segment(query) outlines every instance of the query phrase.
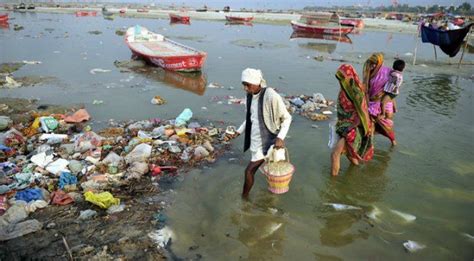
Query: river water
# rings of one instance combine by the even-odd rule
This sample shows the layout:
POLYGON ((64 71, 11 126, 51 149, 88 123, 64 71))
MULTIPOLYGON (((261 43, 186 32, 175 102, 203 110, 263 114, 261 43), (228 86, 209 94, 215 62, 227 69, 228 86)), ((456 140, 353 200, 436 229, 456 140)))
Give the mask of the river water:
MULTIPOLYGON (((340 176, 330 177, 327 122, 313 122, 295 115, 287 140, 291 161, 297 167, 289 192, 278 196, 267 192, 265 178, 258 172, 249 203, 240 199, 244 169, 250 157, 241 153, 242 137, 236 140, 231 152, 211 166, 191 171, 174 188, 176 195, 174 203, 167 211, 167 224, 176 234, 170 249, 176 256, 184 258, 267 260, 415 259, 448 260, 471 260, 474 256, 474 217, 473 96, 472 65, 465 65, 459 70, 453 65, 444 65, 450 61, 438 48, 438 61, 434 62, 432 45, 419 43, 417 51, 418 66, 407 65, 404 84, 398 99, 399 111, 395 117, 398 146, 392 149, 387 139, 377 135, 374 161, 358 167, 351 166, 343 157, 340 176), (427 247, 415 253, 407 253, 401 244, 408 240, 419 242, 427 247), (361 208, 356 210, 336 211, 325 203, 341 203, 361 208), (416 216, 416 220, 405 220, 392 210, 416 216)), ((43 103, 70 105, 83 104, 93 117, 93 126, 99 127, 109 120, 173 118, 186 107, 192 108, 196 120, 221 120, 237 126, 243 121, 245 109, 243 105, 227 104, 225 96, 244 97, 239 78, 242 70, 247 67, 261 68, 269 84, 285 94, 297 95, 321 92, 329 99, 335 99, 339 88, 334 74, 341 62, 327 60, 321 62, 312 58, 318 56, 349 60, 360 73, 363 61, 375 50, 386 53, 388 66, 397 55, 411 64, 416 43, 415 35, 406 33, 368 32, 351 35, 349 40, 291 38, 292 27, 256 24, 252 26, 226 25, 224 21, 192 21, 190 25, 170 25, 168 20, 125 18, 118 17, 112 21, 97 17, 79 17, 57 14, 11 13, 10 27, 0 29, 0 61, 5 62, 28 60, 43 61, 38 65, 25 65, 14 76, 41 75, 55 77, 54 81, 35 86, 0 91, 2 97, 38 98, 43 103), (208 52, 208 57, 201 76, 186 77, 157 70, 153 73, 122 72, 114 66, 114 61, 129 61, 131 54, 122 37, 115 34, 115 30, 139 24, 180 42, 208 52), (158 94, 169 102, 163 106, 151 105, 150 98, 158 94), (205 88, 205 79, 225 86, 221 89, 205 88), (112 72, 91 74, 93 68, 106 69, 112 72), (13 24, 23 25, 25 30, 13 31, 13 24), (87 33, 95 30, 102 31, 97 35, 87 33)), ((465 61, 473 63, 473 54, 465 54, 465 61)))

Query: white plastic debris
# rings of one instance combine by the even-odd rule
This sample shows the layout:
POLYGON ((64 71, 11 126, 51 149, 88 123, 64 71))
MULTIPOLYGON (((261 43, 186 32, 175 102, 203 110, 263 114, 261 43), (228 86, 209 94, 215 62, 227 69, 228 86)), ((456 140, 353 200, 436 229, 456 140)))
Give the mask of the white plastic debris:
POLYGON ((409 240, 405 242, 404 241, 403 245, 407 251, 411 252, 412 253, 423 249, 427 247, 426 246, 417 242, 409 240))
POLYGON ((359 210, 362 208, 349 205, 336 203, 325 203, 324 205, 330 206, 334 208, 334 209, 339 211, 346 210, 359 210))
POLYGON ((367 218, 368 217, 373 220, 377 221, 379 220, 379 216, 382 214, 382 210, 381 212, 375 205, 372 210, 367 214, 367 218))
POLYGON ((80 214, 79 219, 81 220, 85 220, 90 219, 96 216, 97 214, 97 212, 93 210, 89 209, 82 211, 80 211, 80 214))
POLYGON ((90 71, 91 74, 102 73, 111 72, 111 70, 98 68, 95 68, 91 70, 90 71))
POLYGON ((16 82, 13 78, 9 76, 5 76, 5 79, 6 83, 4 85, 5 87, 10 88, 16 88, 21 86, 23 84, 16 82))
POLYGON ((53 161, 53 155, 46 155, 45 151, 40 153, 35 155, 31 157, 31 162, 40 167, 43 168, 53 161))
POLYGON ((163 248, 172 240, 176 241, 176 237, 173 231, 169 228, 165 226, 165 227, 159 230, 152 232, 148 233, 148 235, 158 246, 158 248, 163 248))
POLYGON ((48 165, 46 168, 47 171, 55 175, 59 175, 61 171, 67 170, 68 171, 67 167, 70 161, 60 158, 55 161, 49 164, 48 165))
POLYGON ((32 65, 40 64, 43 62, 39 61, 31 61, 23 60, 22 63, 32 65))
POLYGON ((405 221, 408 222, 412 222, 416 220, 416 216, 406 213, 401 212, 396 210, 389 210, 393 213, 400 217, 405 221))
POLYGON ((218 83, 212 82, 208 84, 207 88, 224 88, 224 86, 218 83))
POLYGON ((125 205, 123 204, 119 204, 121 205, 113 205, 108 208, 107 211, 108 214, 112 214, 121 212, 125 209, 125 205))

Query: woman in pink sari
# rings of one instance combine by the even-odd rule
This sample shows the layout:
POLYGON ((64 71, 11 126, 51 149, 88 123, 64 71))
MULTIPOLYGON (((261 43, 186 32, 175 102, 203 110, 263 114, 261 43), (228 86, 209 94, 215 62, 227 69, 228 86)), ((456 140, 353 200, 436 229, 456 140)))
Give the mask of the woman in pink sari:
POLYGON ((390 76, 391 68, 382 65, 384 58, 382 53, 374 53, 367 60, 364 65, 363 72, 363 78, 364 84, 368 87, 369 109, 369 113, 375 124, 375 131, 385 136, 390 139, 392 145, 396 145, 395 134, 393 126, 394 125, 393 120, 385 118, 382 112, 381 105, 382 107, 382 99, 384 95, 384 87, 390 76))

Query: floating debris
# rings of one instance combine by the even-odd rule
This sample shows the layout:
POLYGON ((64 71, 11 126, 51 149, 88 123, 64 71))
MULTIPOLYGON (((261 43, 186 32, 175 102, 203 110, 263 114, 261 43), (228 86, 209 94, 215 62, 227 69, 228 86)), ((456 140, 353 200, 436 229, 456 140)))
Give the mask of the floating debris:
POLYGON ((94 31, 90 31, 87 33, 97 35, 102 34, 102 32, 97 30, 92 30, 94 31))
POLYGON ((343 204, 335 203, 324 203, 324 205, 330 206, 334 208, 334 209, 338 211, 351 210, 361 210, 361 208, 359 207, 343 204))
POLYGON ((208 84, 207 88, 224 88, 224 86, 218 83, 212 82, 208 84))
POLYGON ((98 68, 95 68, 89 71, 91 72, 89 73, 93 74, 100 73, 104 73, 111 72, 111 70, 98 68))
POLYGON ((417 242, 409 240, 405 242, 404 241, 403 245, 406 250, 412 253, 423 249, 427 247, 426 246, 417 242))
POLYGON ((405 222, 412 222, 416 220, 416 216, 409 214, 405 213, 395 210, 390 210, 390 211, 403 219, 404 219, 405 222))
POLYGON ((154 96, 151 101, 152 104, 157 105, 162 105, 166 103, 166 100, 160 96, 154 96))

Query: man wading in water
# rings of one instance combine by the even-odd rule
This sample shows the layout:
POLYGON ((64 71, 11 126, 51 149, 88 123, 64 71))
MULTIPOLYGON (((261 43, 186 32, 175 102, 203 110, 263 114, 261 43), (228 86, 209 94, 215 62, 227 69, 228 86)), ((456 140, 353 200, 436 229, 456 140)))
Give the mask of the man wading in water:
POLYGON ((263 78, 262 72, 259 70, 248 68, 242 72, 241 80, 244 89, 247 93, 247 102, 246 119, 234 134, 227 134, 227 138, 231 139, 235 138, 245 131, 244 152, 250 148, 252 154, 252 158, 245 171, 245 178, 242 195, 243 199, 248 199, 249 193, 253 185, 255 173, 264 161, 265 156, 272 144, 276 148, 280 148, 284 147, 284 140, 288 132, 292 118, 288 112, 282 98, 274 89, 266 87, 266 82, 263 78))

